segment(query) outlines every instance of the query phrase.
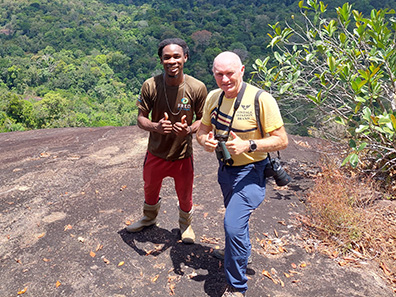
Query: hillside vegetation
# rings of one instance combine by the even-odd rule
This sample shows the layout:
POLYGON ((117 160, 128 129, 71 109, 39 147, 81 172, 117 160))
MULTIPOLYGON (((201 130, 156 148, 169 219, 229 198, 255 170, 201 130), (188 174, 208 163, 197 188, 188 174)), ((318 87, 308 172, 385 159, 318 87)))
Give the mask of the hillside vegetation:
MULTIPOLYGON (((270 39, 267 35, 271 29, 268 24, 283 21, 298 10, 297 1, 286 0, 280 1, 187 1, 147 1, 33 0, 0 0, 0 132, 41 128, 75 126, 132 125, 136 123, 136 112, 135 101, 144 80, 162 70, 156 53, 158 42, 165 38, 177 36, 185 39, 191 47, 191 58, 186 65, 186 71, 206 83, 209 90, 215 87, 210 71, 212 61, 216 54, 224 50, 231 50, 239 53, 247 68, 247 78, 256 59, 264 59, 272 50, 267 47, 270 39)), ((394 6, 395 1, 351 1, 358 10, 368 13, 376 6, 394 6)), ((329 8, 341 5, 343 1, 331 1, 329 8)), ((334 9, 329 9, 329 17, 335 16, 334 9)), ((300 129, 299 134, 305 134, 307 129, 300 129)))
POLYGON ((215 87, 211 72, 212 59, 223 50, 236 51, 246 66, 246 79, 268 90, 278 101, 289 133, 329 138, 342 147, 329 154, 338 157, 324 161, 322 172, 316 176, 316 184, 305 198, 308 212, 299 218, 312 245, 309 250, 320 250, 334 258, 344 255, 349 261, 338 263, 345 265, 362 260, 374 260, 383 271, 386 278, 396 293, 396 258, 395 251, 396 209, 392 203, 396 196, 396 19, 395 15, 396 1, 344 1, 334 0, 327 4, 316 0, 297 1, 285 0, 242 1, 144 1, 120 0, 116 1, 60 0, 0 0, 0 132, 45 128, 91 126, 124 126, 136 124, 137 111, 135 104, 143 80, 163 71, 156 53, 158 43, 164 38, 181 37, 190 44, 191 53, 185 71, 203 81, 211 91, 215 87), (389 204, 377 205, 380 200, 389 200, 389 204))

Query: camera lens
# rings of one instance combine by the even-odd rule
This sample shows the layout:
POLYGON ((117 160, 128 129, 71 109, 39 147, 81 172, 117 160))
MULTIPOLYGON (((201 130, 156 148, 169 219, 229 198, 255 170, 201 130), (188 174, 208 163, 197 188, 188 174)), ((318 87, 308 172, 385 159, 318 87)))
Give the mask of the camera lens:
POLYGON ((265 171, 265 176, 268 177, 273 176, 277 185, 280 186, 284 186, 288 184, 291 180, 291 178, 287 173, 282 167, 279 158, 275 158, 270 160, 270 163, 266 166, 265 171))
POLYGON ((274 177, 275 181, 278 186, 284 186, 288 184, 291 180, 291 177, 281 168, 274 177))

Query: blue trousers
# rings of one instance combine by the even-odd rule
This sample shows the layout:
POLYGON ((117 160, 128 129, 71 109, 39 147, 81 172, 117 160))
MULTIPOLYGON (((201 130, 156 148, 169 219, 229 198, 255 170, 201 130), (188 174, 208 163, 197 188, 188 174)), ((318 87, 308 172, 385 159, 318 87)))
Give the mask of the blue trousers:
POLYGON ((224 220, 225 240, 225 252, 224 265, 227 282, 240 292, 244 292, 248 289, 246 273, 248 258, 251 253, 251 245, 249 233, 249 219, 252 212, 263 202, 265 195, 265 186, 266 182, 264 174, 264 169, 269 160, 267 159, 258 162, 242 166, 224 166, 221 160, 218 172, 218 179, 222 192, 226 209, 224 220))

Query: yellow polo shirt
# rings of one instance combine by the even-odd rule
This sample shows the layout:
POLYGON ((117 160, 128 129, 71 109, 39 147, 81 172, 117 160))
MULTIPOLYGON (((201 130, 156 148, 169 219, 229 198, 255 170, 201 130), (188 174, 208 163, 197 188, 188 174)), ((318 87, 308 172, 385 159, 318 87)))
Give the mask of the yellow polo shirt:
MULTIPOLYGON (((261 139, 262 137, 256 121, 254 101, 256 93, 260 89, 252 85, 247 84, 241 103, 235 115, 232 125, 232 129, 242 140, 261 139)), ((207 97, 204 108, 202 120, 203 125, 212 126, 215 134, 227 134, 228 129, 234 110, 234 105, 236 98, 227 98, 224 96, 223 101, 218 112, 218 102, 222 89, 217 89, 210 92, 207 97), (216 125, 216 115, 219 113, 216 125)), ((260 118, 263 131, 265 135, 264 137, 268 137, 268 133, 273 131, 283 126, 283 122, 277 102, 269 93, 263 92, 260 96, 259 100, 260 110, 260 118)), ((236 156, 231 156, 234 162, 233 166, 239 166, 263 160, 267 157, 267 152, 242 153, 236 156)))

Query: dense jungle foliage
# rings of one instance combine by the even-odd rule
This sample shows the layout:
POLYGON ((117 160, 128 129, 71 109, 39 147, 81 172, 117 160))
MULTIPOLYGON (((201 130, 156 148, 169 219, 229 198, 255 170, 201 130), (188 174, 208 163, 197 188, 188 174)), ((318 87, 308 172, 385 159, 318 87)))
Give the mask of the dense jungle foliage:
MULTIPOLYGON (((264 59, 271 51, 268 34, 272 30, 268 24, 281 23, 291 15, 299 11, 298 1, 287 0, 231 1, 172 0, 168 1, 96 0, 0 0, 0 132, 42 128, 75 126, 132 125, 136 123, 136 112, 135 102, 143 81, 162 70, 156 53, 159 40, 170 37, 182 37, 190 46, 191 56, 186 65, 186 72, 205 82, 209 90, 216 87, 210 71, 213 59, 220 51, 229 50, 237 52, 246 66, 246 80, 256 59, 264 59)), ((368 15, 373 8, 396 7, 396 1, 385 0, 380 1, 349 1, 356 9, 368 15)), ((334 0, 328 3, 328 17, 335 17, 335 9, 346 1, 334 0)), ((289 130, 293 133, 306 134, 306 127, 290 125, 289 130)), ((286 117, 286 121, 291 123, 294 119, 286 117)))

